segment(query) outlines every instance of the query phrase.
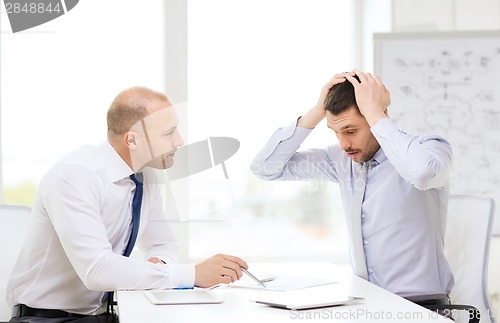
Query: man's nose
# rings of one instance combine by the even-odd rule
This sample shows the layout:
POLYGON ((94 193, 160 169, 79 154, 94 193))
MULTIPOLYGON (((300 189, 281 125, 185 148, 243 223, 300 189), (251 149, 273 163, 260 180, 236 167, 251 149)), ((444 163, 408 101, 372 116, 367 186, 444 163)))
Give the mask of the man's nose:
POLYGON ((184 145, 184 142, 181 135, 177 131, 177 135, 174 142, 174 147, 176 147, 176 148, 184 145))
POLYGON ((351 141, 345 138, 346 137, 339 136, 339 146, 343 151, 348 150, 351 146, 351 141))

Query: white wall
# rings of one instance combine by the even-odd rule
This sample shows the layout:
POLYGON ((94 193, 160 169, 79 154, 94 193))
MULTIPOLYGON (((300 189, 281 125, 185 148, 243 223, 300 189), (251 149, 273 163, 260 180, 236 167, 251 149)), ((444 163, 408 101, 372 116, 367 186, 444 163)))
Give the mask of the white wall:
MULTIPOLYGON (((392 31, 397 32, 447 31, 486 30, 500 29, 500 0, 392 0, 392 31)), ((493 237, 490 253, 489 278, 490 299, 492 300, 493 312, 498 321, 500 318, 500 237, 493 237)))
POLYGON ((373 33, 391 32, 391 0, 351 0, 352 28, 353 26, 351 43, 353 56, 354 66, 355 67, 364 71, 373 72, 373 63, 374 59, 373 54, 373 33))
POLYGON ((403 32, 404 31, 443 31, 466 30, 475 30, 500 29, 500 0, 392 0, 392 21, 393 31, 403 32))

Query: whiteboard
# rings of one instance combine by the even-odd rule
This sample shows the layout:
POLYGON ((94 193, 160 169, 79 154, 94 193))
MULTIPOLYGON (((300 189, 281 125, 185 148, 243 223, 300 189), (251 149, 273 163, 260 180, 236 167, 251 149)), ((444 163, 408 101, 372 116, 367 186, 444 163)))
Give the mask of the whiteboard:
MULTIPOLYGON (((450 141, 453 149, 454 159, 450 177, 450 193, 461 194, 470 194, 490 196, 495 199, 496 205, 500 205, 500 31, 471 32, 394 33, 374 34, 374 58, 375 74, 379 75, 391 93, 391 104, 389 108, 389 115, 401 129, 416 135, 431 133, 441 135, 450 141)), ((496 219, 493 232, 500 235, 500 219, 496 219)))

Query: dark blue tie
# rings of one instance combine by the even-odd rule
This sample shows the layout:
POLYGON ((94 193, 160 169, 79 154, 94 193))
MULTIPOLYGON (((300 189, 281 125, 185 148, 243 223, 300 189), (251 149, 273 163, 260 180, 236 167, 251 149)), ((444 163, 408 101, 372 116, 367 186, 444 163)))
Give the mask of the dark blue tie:
POLYGON ((131 254, 133 248, 136 241, 137 236, 139 228, 140 220, 140 212, 142 203, 143 189, 143 176, 142 172, 137 174, 133 174, 129 176, 136 185, 136 187, 132 202, 132 230, 130 238, 124 253, 123 255, 127 257, 131 254))
MULTIPOLYGON (((134 183, 135 183, 136 187, 132 202, 132 231, 126 248, 123 255, 127 257, 130 255, 135 244, 139 228, 140 220, 140 212, 142 203, 143 189, 143 173, 131 174, 130 177, 134 183)), ((113 301, 113 297, 114 291, 109 291, 107 297, 108 295, 108 306, 107 310, 108 314, 113 312, 113 306, 116 303, 113 301)))

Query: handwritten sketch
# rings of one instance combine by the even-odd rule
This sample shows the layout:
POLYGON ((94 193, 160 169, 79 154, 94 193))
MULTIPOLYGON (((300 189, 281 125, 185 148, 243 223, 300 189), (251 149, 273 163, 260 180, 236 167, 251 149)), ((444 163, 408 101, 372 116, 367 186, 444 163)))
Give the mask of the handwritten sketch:
POLYGON ((414 37, 410 39, 401 38, 375 41, 377 72, 391 92, 392 101, 388 114, 402 129, 415 134, 435 133, 443 136, 452 144, 454 155, 454 162, 451 174, 451 192, 493 196, 500 205, 500 32, 494 37, 435 37, 414 37))

